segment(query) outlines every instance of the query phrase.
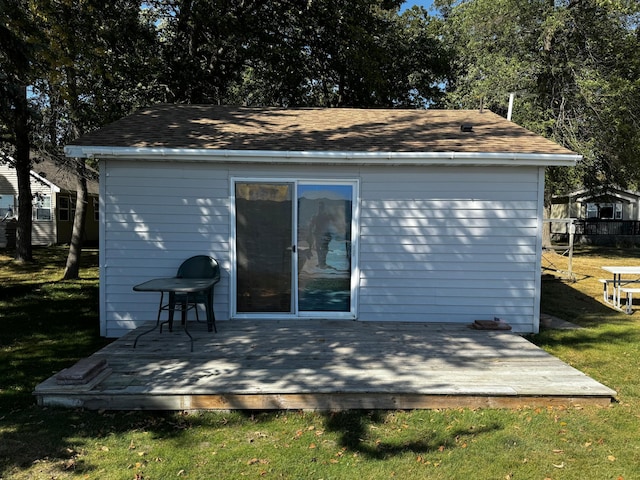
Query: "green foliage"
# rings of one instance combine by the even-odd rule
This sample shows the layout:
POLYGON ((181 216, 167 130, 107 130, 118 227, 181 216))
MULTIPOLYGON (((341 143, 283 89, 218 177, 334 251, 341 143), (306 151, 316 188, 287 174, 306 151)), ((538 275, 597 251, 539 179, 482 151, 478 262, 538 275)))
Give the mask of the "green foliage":
POLYGON ((151 11, 159 18, 159 34, 163 40, 162 52, 165 69, 161 77, 168 86, 171 101, 191 103, 225 103, 266 106, 420 106, 431 100, 439 91, 435 87, 447 65, 442 60, 441 43, 428 30, 429 19, 424 11, 417 9, 398 16, 399 2, 359 0, 324 0, 304 3, 285 1, 263 2, 214 2, 195 0, 181 2, 149 1, 151 11), (199 20, 205 16, 209 19, 205 22, 199 20))
POLYGON ((81 2, 41 0, 34 7, 34 13, 46 38, 47 44, 42 56, 47 65, 47 69, 34 84, 33 97, 40 113, 34 132, 40 146, 54 153, 59 153, 58 149, 82 134, 119 118, 153 99, 157 89, 154 76, 158 67, 155 31, 150 19, 141 14, 140 2, 127 0, 108 2, 89 0, 81 2))
POLYGON ((565 192, 580 184, 588 187, 610 184, 626 187, 636 184, 640 178, 640 170, 638 133, 640 129, 639 70, 638 4, 632 2, 616 1, 550 2, 546 0, 476 0, 459 2, 443 1, 437 2, 446 16, 442 26, 443 34, 456 53, 455 70, 447 87, 447 103, 454 107, 477 108, 482 105, 504 115, 510 91, 517 94, 513 120, 583 155, 585 159, 574 172, 552 172, 547 179, 550 193, 565 192))

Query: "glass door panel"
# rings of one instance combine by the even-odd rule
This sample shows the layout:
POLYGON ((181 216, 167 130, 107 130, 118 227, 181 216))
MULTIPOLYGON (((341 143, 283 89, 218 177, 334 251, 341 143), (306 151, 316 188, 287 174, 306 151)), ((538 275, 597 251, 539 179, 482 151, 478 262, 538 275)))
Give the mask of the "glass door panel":
POLYGON ((292 253, 293 237, 293 183, 262 183, 246 182, 235 184, 236 232, 236 308, 238 313, 258 313, 262 312, 293 313, 292 287, 293 281, 293 257, 292 253))
POLYGON ((298 265, 297 280, 298 312, 351 312, 351 275, 352 267, 351 256, 352 234, 353 185, 311 184, 299 184, 297 191, 298 214, 297 225, 298 265))

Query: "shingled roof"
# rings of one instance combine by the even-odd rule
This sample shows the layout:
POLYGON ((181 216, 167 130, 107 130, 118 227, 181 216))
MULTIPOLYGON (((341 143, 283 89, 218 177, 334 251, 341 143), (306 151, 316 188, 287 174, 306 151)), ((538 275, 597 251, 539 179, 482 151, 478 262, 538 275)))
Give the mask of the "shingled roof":
MULTIPOLYGON (((31 171, 55 185, 64 191, 71 192, 76 192, 78 188, 77 174, 71 164, 58 162, 50 157, 38 154, 32 154, 33 164, 31 171)), ((88 166, 85 165, 87 185, 87 189, 90 194, 98 194, 99 188, 98 179, 99 173, 88 166)))
MULTIPOLYGON (((571 151, 549 140, 531 132, 489 111, 451 110, 351 109, 315 109, 246 108, 205 105, 157 105, 139 111, 76 140, 70 147, 125 147, 141 149, 177 149, 227 151, 362 152, 457 152, 574 155, 571 151), (462 131, 462 125, 470 127, 472 131, 462 131)), ((75 152, 88 150, 71 148, 75 152)))

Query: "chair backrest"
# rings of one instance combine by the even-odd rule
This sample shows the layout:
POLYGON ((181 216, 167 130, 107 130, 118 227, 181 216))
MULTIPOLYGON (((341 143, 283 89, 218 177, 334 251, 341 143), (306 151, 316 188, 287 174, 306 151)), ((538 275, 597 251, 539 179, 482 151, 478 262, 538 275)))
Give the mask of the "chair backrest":
POLYGON ((177 273, 177 277, 184 278, 215 278, 220 279, 220 272, 218 263, 215 259, 205 255, 197 255, 185 260, 180 266, 177 273))

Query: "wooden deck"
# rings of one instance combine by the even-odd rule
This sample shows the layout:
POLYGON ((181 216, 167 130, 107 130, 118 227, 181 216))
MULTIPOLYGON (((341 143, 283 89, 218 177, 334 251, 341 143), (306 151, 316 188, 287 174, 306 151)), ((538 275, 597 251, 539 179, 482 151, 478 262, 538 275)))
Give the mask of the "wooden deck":
POLYGON ((54 376, 36 387, 35 394, 40 405, 115 410, 317 409, 321 410, 362 409, 415 409, 469 407, 517 407, 525 405, 608 405, 616 392, 557 359, 516 334, 500 331, 477 331, 465 325, 408 323, 371 323, 348 321, 218 321, 218 333, 208 333, 204 324, 190 323, 190 331, 194 337, 194 352, 190 353, 188 338, 179 327, 172 333, 155 331, 141 338, 133 350, 133 341, 140 330, 131 332, 90 357, 88 363, 106 360, 108 367, 86 384, 61 386, 54 376))

